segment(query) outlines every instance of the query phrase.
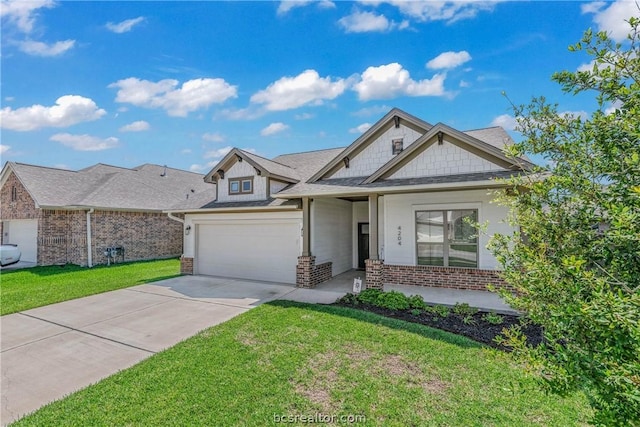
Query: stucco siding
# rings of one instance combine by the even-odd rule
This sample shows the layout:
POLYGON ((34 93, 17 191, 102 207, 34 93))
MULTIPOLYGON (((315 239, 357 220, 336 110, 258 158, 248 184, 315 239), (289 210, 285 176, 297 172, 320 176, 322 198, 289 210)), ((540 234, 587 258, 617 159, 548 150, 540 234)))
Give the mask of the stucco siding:
POLYGON ((451 175, 498 170, 503 170, 503 168, 485 159, 467 151, 445 140, 441 146, 435 143, 418 155, 390 177, 392 179, 412 178, 428 176, 434 176, 451 175))
POLYGON ((392 127, 381 135, 378 139, 369 144, 366 148, 350 160, 349 164, 349 168, 342 167, 331 176, 331 178, 341 178, 369 176, 394 157, 392 153, 392 140, 399 138, 403 138, 403 148, 405 149, 421 136, 421 133, 401 124, 399 128, 392 127))
POLYGON ((478 250, 478 269, 498 269, 498 264, 494 257, 486 248, 490 236, 496 233, 512 233, 512 228, 504 222, 508 212, 506 208, 490 202, 493 197, 485 190, 468 190, 437 193, 428 193, 393 195, 385 195, 384 200, 384 213, 385 235, 384 254, 385 264, 412 265, 417 265, 416 246, 415 212, 421 210, 477 209, 479 223, 488 222, 486 231, 480 234, 478 250))
POLYGON ((352 226, 352 202, 336 199, 313 199, 311 211, 312 222, 311 237, 311 253, 316 256, 316 263, 320 264, 330 261, 332 262, 332 275, 337 275, 352 268, 352 255, 353 251, 351 234, 352 226))
POLYGON ((244 160, 243 162, 236 162, 229 170, 225 171, 225 175, 224 179, 220 179, 217 184, 218 186, 218 202, 244 201, 265 200, 266 198, 266 178, 261 176, 256 175, 254 167, 244 160), (229 194, 229 179, 234 178, 239 178, 242 177, 253 177, 253 194, 229 194))

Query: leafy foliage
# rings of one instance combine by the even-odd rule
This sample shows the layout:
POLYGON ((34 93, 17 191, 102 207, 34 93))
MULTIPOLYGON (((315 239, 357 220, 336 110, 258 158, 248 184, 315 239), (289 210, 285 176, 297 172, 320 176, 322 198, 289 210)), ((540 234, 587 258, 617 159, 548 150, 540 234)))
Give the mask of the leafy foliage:
POLYGON ((423 310, 426 306, 426 304, 422 296, 420 295, 411 295, 408 299, 409 307, 415 309, 423 310))
POLYGON ((376 304, 377 306, 389 309, 396 310, 405 310, 409 308, 409 301, 408 297, 404 294, 400 292, 391 290, 387 292, 382 292, 378 297, 376 304))
POLYGON ((491 324, 496 325, 502 324, 504 320, 502 316, 494 312, 490 312, 486 313, 482 316, 482 320, 486 321, 486 322, 491 324))
POLYGON ((544 156, 548 162, 547 167, 534 167, 529 174, 509 180, 510 188, 498 198, 510 208, 512 225, 522 225, 521 230, 510 235, 495 235, 490 246, 504 269, 504 278, 517 289, 519 295, 508 297, 512 306, 526 312, 531 319, 544 327, 546 343, 536 349, 528 348, 514 330, 509 340, 516 350, 533 361, 545 385, 552 391, 563 394, 579 389, 586 393, 595 411, 595 423, 607 425, 640 425, 640 48, 640 20, 631 17, 628 41, 617 45, 603 33, 585 32, 584 38, 568 50, 585 52, 594 59, 591 69, 576 72, 562 71, 552 76, 565 92, 580 96, 594 92, 597 109, 589 118, 558 113, 556 105, 551 105, 543 98, 535 98, 528 106, 513 107, 524 140, 510 148, 510 155, 536 154, 544 156))

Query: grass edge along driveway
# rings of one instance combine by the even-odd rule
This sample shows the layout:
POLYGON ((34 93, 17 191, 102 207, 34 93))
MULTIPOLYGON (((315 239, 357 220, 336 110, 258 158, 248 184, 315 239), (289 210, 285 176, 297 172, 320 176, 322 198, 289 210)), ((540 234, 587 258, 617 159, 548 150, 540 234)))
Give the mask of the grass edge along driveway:
MULTIPOLYGON (((213 327, 132 367, 41 409, 17 422, 16 426, 45 425, 86 425, 99 426, 122 425, 275 425, 278 420, 304 416, 349 417, 360 425, 404 426, 409 425, 452 426, 484 425, 503 426, 556 425, 585 425, 591 415, 585 400, 581 395, 562 398, 544 395, 506 353, 484 347, 465 338, 434 329, 348 308, 277 301, 262 305, 222 324, 213 327)), ((340 424, 340 418, 333 418, 335 423, 340 424)))
POLYGON ((42 306, 109 291, 174 277, 179 275, 179 260, 175 259, 160 260, 112 264, 111 266, 101 265, 90 268, 73 265, 35 267, 16 270, 2 271, 0 278, 0 314, 4 315, 42 306))

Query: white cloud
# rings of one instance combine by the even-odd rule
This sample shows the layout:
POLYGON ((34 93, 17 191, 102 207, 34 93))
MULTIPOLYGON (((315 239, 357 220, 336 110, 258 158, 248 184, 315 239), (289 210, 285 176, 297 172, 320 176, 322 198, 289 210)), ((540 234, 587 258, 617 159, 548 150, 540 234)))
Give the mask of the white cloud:
POLYGON ((594 13, 593 19, 597 26, 599 31, 606 31, 612 39, 619 42, 625 40, 630 30, 629 24, 625 21, 632 17, 640 17, 640 10, 635 1, 627 0, 618 0, 612 3, 596 2, 586 3, 582 5, 582 13, 594 13))
POLYGON ((265 111, 261 109, 250 106, 247 108, 242 108, 224 109, 217 113, 217 117, 218 116, 231 120, 252 120, 260 117, 264 115, 265 111))
POLYGON ((119 129, 120 132, 136 132, 145 131, 150 129, 150 125, 148 122, 144 121, 140 120, 142 121, 136 121, 131 123, 124 126, 119 129))
POLYGON ((293 109, 307 104, 316 105, 322 104, 324 100, 330 100, 334 99, 343 93, 347 87, 347 81, 343 79, 332 81, 330 77, 321 78, 317 71, 309 69, 303 72, 297 76, 293 77, 283 77, 275 82, 270 84, 267 88, 256 93, 251 98, 251 102, 255 104, 264 104, 265 108, 270 111, 279 111, 293 109))
POLYGON ((233 148, 234 147, 228 146, 222 148, 206 152, 203 157, 206 159, 220 159, 230 152, 233 148))
POLYGON ((307 120, 315 117, 315 115, 310 113, 301 113, 303 114, 298 114, 293 117, 297 120, 307 120))
POLYGON ((105 26, 107 29, 115 33, 119 34, 131 31, 133 27, 145 20, 144 16, 131 19, 125 20, 119 23, 108 22, 105 26))
POLYGON ((357 11, 338 20, 339 23, 347 33, 379 32, 389 31, 393 28, 394 23, 390 21, 383 15, 378 15, 372 12, 367 12, 357 11))
POLYGON ((97 120, 101 117, 106 114, 105 110, 98 108, 93 100, 81 96, 73 95, 66 95, 56 99, 56 105, 49 107, 37 105, 15 109, 15 110, 10 107, 6 107, 0 110, 0 123, 2 128, 18 131, 29 131, 45 127, 67 127, 82 122, 97 120))
POLYGON ((371 123, 364 123, 354 128, 349 129, 349 133, 360 134, 361 134, 368 130, 372 125, 371 123))
POLYGON ((58 142, 77 151, 101 151, 117 147, 119 144, 118 138, 112 137, 106 138, 104 139, 86 134, 80 135, 73 135, 68 133, 54 134, 50 139, 50 140, 58 142))
POLYGON ((466 51, 462 51, 458 52, 448 51, 449 52, 444 52, 427 62, 426 67, 430 69, 450 69, 455 68, 471 60, 471 55, 466 51))
POLYGON ((378 67, 368 67, 361 76, 361 81, 354 85, 353 89, 358 93, 359 99, 364 101, 372 99, 388 99, 403 95, 410 96, 442 96, 447 95, 444 89, 444 82, 446 74, 435 74, 431 79, 427 79, 416 81, 411 78, 409 72, 396 62, 378 67))
POLYGON ((60 41, 50 44, 42 42, 30 40, 18 42, 18 46, 21 51, 30 55, 46 57, 57 56, 62 54, 74 47, 75 43, 75 40, 70 40, 60 41))
POLYGON ((295 8, 304 7, 311 4, 316 4, 320 8, 324 9, 335 8, 335 4, 331 1, 327 0, 288 0, 286 1, 281 1, 277 10, 277 15, 283 15, 287 13, 291 10, 295 8))
POLYGON ((179 81, 171 79, 167 79, 155 82, 130 77, 116 82, 109 85, 110 88, 118 88, 116 102, 127 103, 146 108, 162 108, 171 116, 185 117, 190 112, 205 108, 215 103, 222 103, 228 99, 237 97, 237 86, 230 85, 225 80, 218 78, 203 78, 190 80, 183 83, 181 87, 178 87, 179 81))
POLYGON ((11 0, 5 1, 3 0, 0 9, 0 17, 15 25, 18 29, 24 33, 28 33, 32 32, 34 26, 37 10, 43 8, 51 8, 55 6, 54 0, 32 0, 28 1, 22 0, 11 0))
POLYGON ((385 114, 390 111, 392 107, 385 105, 377 105, 379 106, 365 107, 350 114, 358 117, 367 117, 377 115, 385 114))
POLYGON ((215 142, 224 142, 226 138, 221 134, 217 132, 213 133, 205 133, 202 135, 202 139, 206 141, 215 142))
POLYGON ((471 85, 470 83, 464 80, 461 80, 459 83, 459 87, 464 88, 470 87, 471 85))
POLYGON ((53 167, 59 169, 70 170, 70 167, 68 165, 60 163, 56 163, 58 164, 54 164, 53 167))
POLYGON ((0 155, 3 154, 4 154, 10 150, 11 146, 2 144, 0 144, 0 155))
POLYGON ((263 136, 268 136, 276 134, 284 131, 290 128, 289 127, 289 126, 281 122, 274 122, 276 123, 272 123, 263 129, 261 130, 260 135, 263 136))
POLYGON ((399 0, 379 1, 375 0, 373 1, 363 1, 360 3, 376 6, 385 3, 397 7, 402 14, 411 18, 419 22, 440 21, 446 21, 449 25, 460 20, 474 18, 480 11, 492 11, 498 1, 415 1, 399 0))
POLYGON ((496 117, 491 121, 491 126, 499 126, 507 130, 515 130, 516 126, 517 126, 517 122, 516 118, 508 114, 503 114, 496 117))

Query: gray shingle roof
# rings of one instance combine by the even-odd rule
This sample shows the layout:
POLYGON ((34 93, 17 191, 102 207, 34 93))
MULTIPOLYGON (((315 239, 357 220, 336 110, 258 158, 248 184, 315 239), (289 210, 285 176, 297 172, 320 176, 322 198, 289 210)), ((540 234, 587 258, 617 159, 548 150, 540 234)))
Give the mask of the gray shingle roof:
POLYGON ((8 162, 4 167, 13 171, 39 206, 52 207, 88 207, 133 210, 160 210, 167 209, 181 202, 188 201, 187 196, 195 198, 199 196, 211 199, 215 196, 215 187, 202 181, 204 175, 157 165, 147 164, 130 169, 100 164, 76 171, 58 169, 20 163, 8 162))
POLYGON ((295 181, 300 179, 298 173, 295 169, 290 166, 280 163, 275 160, 270 160, 249 152, 243 150, 239 150, 251 160, 257 164, 262 167, 272 175, 278 175, 284 177, 289 178, 295 181))

